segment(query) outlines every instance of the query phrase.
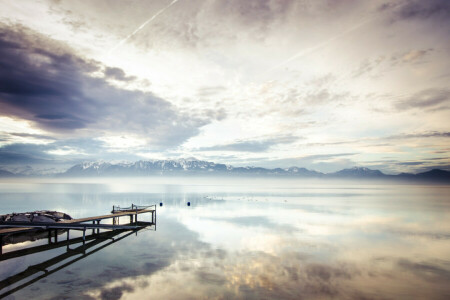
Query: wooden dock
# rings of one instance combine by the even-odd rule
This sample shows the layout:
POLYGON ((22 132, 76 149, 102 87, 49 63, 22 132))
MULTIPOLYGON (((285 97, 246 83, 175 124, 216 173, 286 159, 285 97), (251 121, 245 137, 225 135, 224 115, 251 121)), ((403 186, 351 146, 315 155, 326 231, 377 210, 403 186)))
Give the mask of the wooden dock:
MULTIPOLYGON (((105 215, 95 216, 62 221, 58 222, 0 222, 0 256, 2 253, 2 249, 3 237, 7 235, 30 232, 38 230, 48 230, 49 234, 49 243, 51 240, 51 230, 67 230, 68 234, 70 229, 79 230, 83 230, 83 241, 85 241, 85 233, 87 229, 97 230, 98 234, 100 229, 115 230, 119 229, 124 230, 129 230, 139 228, 138 217, 139 214, 150 213, 152 214, 152 221, 149 223, 156 224, 156 205, 149 206, 144 209, 139 209, 135 206, 131 205, 137 209, 133 210, 121 211, 116 212, 113 205, 113 213, 105 215), (119 225, 119 217, 126 217, 128 216, 131 223, 124 225, 119 225), (107 219, 112 219, 112 224, 100 224, 101 221, 107 219)), ((57 241, 57 235, 55 232, 55 241, 57 241)))

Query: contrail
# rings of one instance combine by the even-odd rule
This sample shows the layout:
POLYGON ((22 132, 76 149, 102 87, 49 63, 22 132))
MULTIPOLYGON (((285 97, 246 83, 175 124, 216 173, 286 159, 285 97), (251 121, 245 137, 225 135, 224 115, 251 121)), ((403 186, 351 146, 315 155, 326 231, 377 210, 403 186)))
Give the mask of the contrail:
POLYGON ((372 18, 363 22, 348 29, 347 30, 316 45, 303 50, 297 53, 291 57, 277 65, 272 67, 262 74, 266 74, 278 68, 283 66, 292 61, 298 58, 305 56, 314 52, 326 46, 336 40, 358 29, 369 22, 373 21, 376 18, 372 18))
POLYGON ((174 4, 180 0, 173 0, 170 4, 160 10, 154 15, 142 24, 134 31, 122 40, 115 46, 109 50, 107 54, 109 55, 118 48, 122 45, 129 39, 141 30, 149 23, 151 22, 156 18, 162 13, 174 4))

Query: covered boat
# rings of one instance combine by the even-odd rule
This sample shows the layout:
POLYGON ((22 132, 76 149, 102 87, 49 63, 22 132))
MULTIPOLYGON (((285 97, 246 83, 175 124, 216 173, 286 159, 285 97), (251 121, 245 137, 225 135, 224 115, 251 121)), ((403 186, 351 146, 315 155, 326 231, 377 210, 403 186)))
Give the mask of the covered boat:
POLYGON ((39 211, 20 213, 13 213, 4 215, 0 215, 0 222, 48 222, 52 223, 53 222, 58 222, 62 220, 71 220, 72 217, 62 212, 54 211, 43 210, 39 211))

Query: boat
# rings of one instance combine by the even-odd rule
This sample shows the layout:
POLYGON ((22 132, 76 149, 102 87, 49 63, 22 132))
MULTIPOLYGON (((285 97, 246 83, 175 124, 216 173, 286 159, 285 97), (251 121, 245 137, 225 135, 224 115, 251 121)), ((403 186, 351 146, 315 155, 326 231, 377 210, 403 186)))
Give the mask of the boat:
POLYGON ((45 210, 40 210, 42 211, 37 211, 21 213, 13 213, 4 215, 0 215, 0 222, 45 222, 49 223, 58 222, 65 220, 70 220, 73 218, 67 214, 62 212, 45 210))
MULTIPOLYGON (((6 225, 8 223, 10 224, 15 222, 26 223, 37 223, 41 222, 50 223, 55 223, 60 222, 66 220, 70 220, 73 218, 67 214, 62 212, 45 210, 41 210, 39 211, 28 212, 22 213, 13 213, 2 215, 0 215, 0 224, 6 225)), ((4 245, 22 243, 28 241, 35 241, 41 239, 52 237, 58 235, 62 234, 67 231, 59 229, 54 231, 38 230, 30 232, 19 233, 13 234, 8 234, 1 237, 1 244, 4 245)))

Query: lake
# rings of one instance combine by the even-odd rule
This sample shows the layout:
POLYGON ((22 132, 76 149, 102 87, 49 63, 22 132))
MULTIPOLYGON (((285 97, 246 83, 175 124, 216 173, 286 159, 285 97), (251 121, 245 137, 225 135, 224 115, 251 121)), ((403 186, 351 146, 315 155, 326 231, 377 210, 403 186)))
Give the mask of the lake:
MULTIPOLYGON (((113 205, 128 206, 132 203, 139 205, 157 204, 157 227, 149 227, 132 234, 124 232, 98 242, 93 253, 84 257, 80 251, 50 267, 47 273, 35 266, 43 262, 53 261, 68 251, 65 247, 0 261, 0 280, 3 285, 0 294, 9 299, 286 299, 450 299, 450 186, 321 180, 233 178, 154 178, 105 179, 3 179, 0 183, 0 214, 46 209, 63 211, 75 218, 108 214, 113 205), (20 272, 35 270, 33 275, 8 286, 8 281, 20 272)), ((4 253, 47 243, 46 239, 3 246, 4 253)), ((143 221, 150 216, 139 215, 143 221)), ((70 246, 75 250, 80 243, 70 246)), ((126 217, 120 223, 126 223, 126 217)))

